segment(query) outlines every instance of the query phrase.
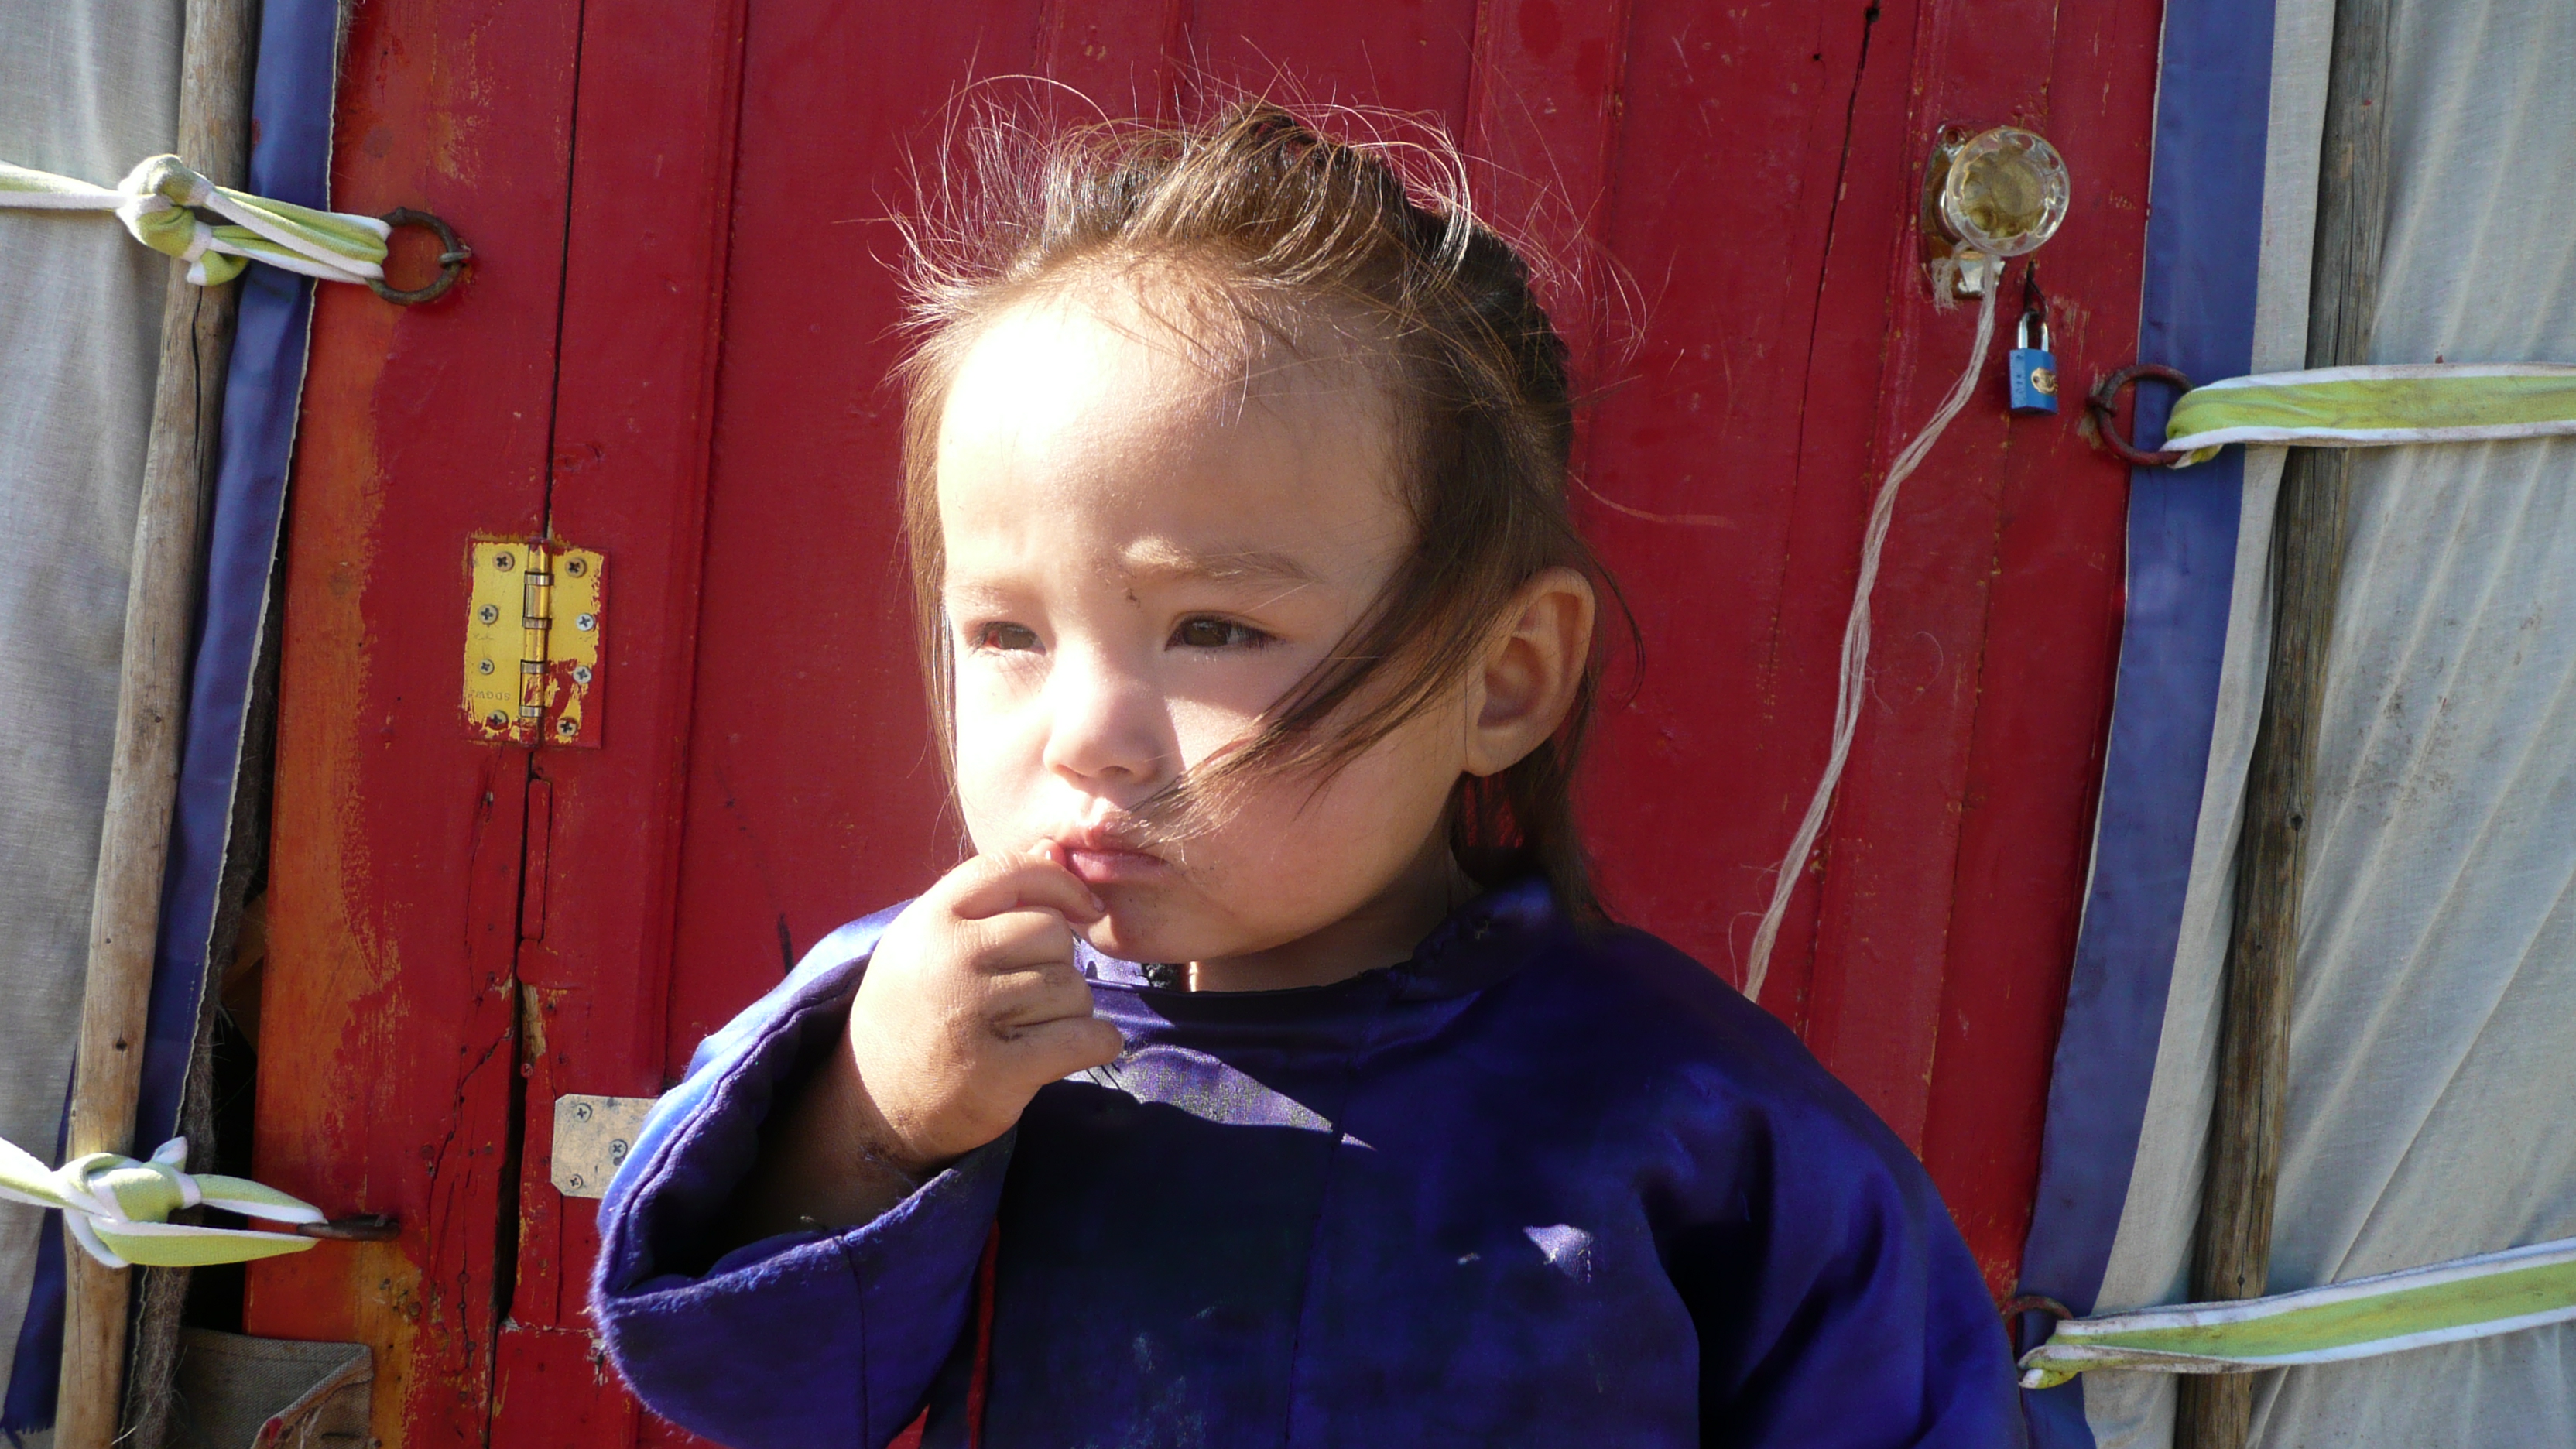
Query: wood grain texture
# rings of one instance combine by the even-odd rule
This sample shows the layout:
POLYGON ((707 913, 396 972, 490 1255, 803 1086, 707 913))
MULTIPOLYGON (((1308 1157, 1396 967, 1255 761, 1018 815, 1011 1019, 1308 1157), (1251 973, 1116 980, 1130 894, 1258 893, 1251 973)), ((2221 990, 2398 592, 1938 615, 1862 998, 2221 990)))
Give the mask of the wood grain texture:
MULTIPOLYGON (((2039 128, 2067 155, 2076 183, 2070 220, 2039 256, 2064 374, 2093 376, 2134 358, 2159 10, 2154 6, 1701 6, 1636 0, 1606 236, 1645 301, 1642 332, 1595 416, 1584 524, 1626 583, 1647 635, 1644 677, 1605 719, 1587 791, 1587 823, 1615 909, 1732 978, 1827 747, 1836 654, 1875 470, 1923 421, 1964 360, 1972 317, 1933 308, 1905 208, 1937 128, 2014 122, 2039 128)), ((2010 419, 1981 391, 1905 491, 1875 601, 1878 647, 1854 757, 1809 883, 1793 897, 1764 1000, 1924 1156, 1995 1290, 2011 1291, 2036 1176, 2042 1107, 2078 915, 2120 623, 2125 471, 2085 448, 2068 419, 2010 419)))
MULTIPOLYGON (((1922 1114, 1921 1153, 1997 1297, 2014 1292, 2031 1216, 2051 1063, 2085 889, 2122 621, 2127 492, 2063 427, 2012 419, 1985 435, 1986 458, 1998 473, 1980 633, 1981 646, 1949 875, 1938 1012, 1922 1114)), ((2134 358, 2151 139, 2145 124, 2155 94, 2160 7, 2149 5, 2058 6, 2051 48, 2028 62, 2048 66, 2045 131, 2066 157, 2077 187, 2065 230, 2037 256, 2062 378, 2089 378, 2134 358)))
MULTIPOLYGON (((2288 1090, 2289 1035, 2300 934, 2307 823, 2314 797, 2313 772, 2345 546, 2352 456, 2350 450, 2303 448, 2289 452, 2271 536, 2272 614, 2269 669, 2247 784, 2224 985, 2217 1088, 2195 1252, 2193 1295, 2196 1301, 2253 1298, 2267 1292, 2269 1251, 2288 1090)), ((2390 0, 2338 0, 2320 172, 2306 361, 2313 368, 2369 363, 2387 211, 2387 91, 2390 0)), ((2240 1449, 2248 1440, 2257 1375, 2185 1376, 2177 1418, 2177 1449, 2240 1449)))
POLYGON ((586 1289, 598 1249, 595 1200, 562 1196, 550 1179, 554 1103, 565 1092, 652 1097, 662 1091, 671 949, 699 618, 706 492, 746 6, 739 0, 591 0, 585 9, 546 507, 550 534, 606 556, 611 737, 597 750, 536 750, 531 788, 551 795, 549 816, 529 815, 528 898, 546 902, 542 923, 522 911, 518 954, 520 1123, 516 1232, 506 1318, 498 1340, 489 1444, 495 1449, 626 1449, 644 1418, 589 1334, 586 1289), (648 192, 664 201, 640 218, 633 199, 648 192))
MULTIPOLYGON (((375 0, 354 10, 344 62, 331 180, 335 207, 367 214, 406 205, 442 214, 476 251, 473 267, 437 304, 399 309, 353 286, 320 291, 289 505, 270 912, 254 1157, 256 1175, 336 1215, 382 1211, 402 1224, 398 1242, 336 1245, 251 1265, 246 1320, 257 1335, 368 1343, 375 1353, 374 1437, 389 1449, 485 1445, 503 1300, 509 1289, 519 1084, 517 969, 530 751, 482 744, 465 728, 454 683, 462 653, 468 540, 477 533, 534 538, 545 527, 579 18, 574 7, 500 0, 375 0)), ((634 723, 608 705, 607 739, 634 723)))
MULTIPOLYGON (((185 695, 198 583, 202 502, 211 484, 237 296, 234 286, 199 288, 174 261, 166 286, 156 388, 131 558, 117 713, 97 870, 68 1132, 68 1153, 131 1152, 169 834, 184 726, 185 695)), ((216 184, 239 185, 247 167, 255 0, 190 0, 186 8, 179 113, 178 153, 216 184)), ((119 1430, 131 1273, 102 1267, 66 1239, 67 1299, 56 1443, 67 1449, 107 1449, 119 1430)))

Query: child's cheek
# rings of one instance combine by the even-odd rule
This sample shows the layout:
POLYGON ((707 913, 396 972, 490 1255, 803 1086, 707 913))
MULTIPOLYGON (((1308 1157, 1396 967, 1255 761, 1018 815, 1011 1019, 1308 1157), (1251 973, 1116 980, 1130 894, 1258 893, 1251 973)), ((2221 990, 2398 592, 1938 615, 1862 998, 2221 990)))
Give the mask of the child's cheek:
POLYGON ((954 770, 959 802, 969 833, 979 851, 1022 848, 1029 844, 1037 825, 1027 818, 1033 810, 1032 792, 1043 772, 1042 747, 1025 742, 1004 713, 979 708, 963 689, 954 722, 954 770))
POLYGON ((1237 709, 1226 703, 1165 693, 1162 698, 1163 707, 1171 721, 1172 735, 1181 769, 1186 772, 1203 769, 1259 736, 1262 721, 1258 710, 1237 709))

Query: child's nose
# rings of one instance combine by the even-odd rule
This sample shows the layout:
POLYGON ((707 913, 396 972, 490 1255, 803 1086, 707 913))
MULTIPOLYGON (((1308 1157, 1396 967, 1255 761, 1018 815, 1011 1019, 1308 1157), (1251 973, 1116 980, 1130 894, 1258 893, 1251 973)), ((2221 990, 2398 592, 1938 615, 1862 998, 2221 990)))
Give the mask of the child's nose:
POLYGON ((1049 673, 1046 691, 1049 716, 1044 764, 1057 775, 1091 783, 1150 788, 1161 785, 1172 755, 1163 700, 1147 681, 1095 649, 1061 647, 1049 673))

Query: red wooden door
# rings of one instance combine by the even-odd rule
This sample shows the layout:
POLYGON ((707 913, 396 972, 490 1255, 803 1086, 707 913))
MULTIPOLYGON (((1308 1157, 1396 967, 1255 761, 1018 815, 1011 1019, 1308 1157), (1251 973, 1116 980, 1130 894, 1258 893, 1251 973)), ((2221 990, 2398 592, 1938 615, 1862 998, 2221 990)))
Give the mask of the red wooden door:
MULTIPOLYGON (((1836 651, 1869 490, 1963 362, 1972 319, 1931 309, 1911 219, 1929 138, 1944 124, 2028 124, 2066 153, 2076 208, 2042 258, 2065 376, 2080 384, 2133 349, 2158 7, 2155 0, 1692 4, 1666 0, 1323 0, 1289 8, 1216 0, 983 0, 940 7, 791 0, 377 0, 357 12, 340 115, 339 204, 429 204, 477 246, 472 280, 441 307, 400 314, 344 292, 323 302, 295 487, 258 1148, 262 1173, 334 1211, 396 1213, 403 1237, 254 1267, 252 1331, 376 1343, 384 1443, 615 1444, 672 1439, 604 1380, 579 1305, 596 1242, 590 1201, 558 1195, 546 1173, 557 1093, 654 1094, 696 1044, 834 924, 916 890, 957 855, 912 669, 894 532, 891 229, 940 108, 972 76, 1046 74, 1123 109, 1166 110, 1226 86, 1425 113, 1467 142, 1490 211, 1634 284, 1630 314, 1561 307, 1606 388, 1586 424, 1584 518, 1638 609, 1647 668, 1600 736, 1587 808, 1612 907, 1732 975, 1825 750, 1836 651), (607 557, 600 749, 522 748, 473 740, 455 704, 469 536, 547 534, 607 557)), ((1877 596, 1877 661, 1858 745, 1819 863, 1795 900, 1765 999, 1924 1154, 1998 1290, 2008 1290, 2029 1205, 2045 1076, 2070 950, 2117 624, 2124 475, 2058 420, 2006 419, 1993 378, 1908 489, 1877 596)))

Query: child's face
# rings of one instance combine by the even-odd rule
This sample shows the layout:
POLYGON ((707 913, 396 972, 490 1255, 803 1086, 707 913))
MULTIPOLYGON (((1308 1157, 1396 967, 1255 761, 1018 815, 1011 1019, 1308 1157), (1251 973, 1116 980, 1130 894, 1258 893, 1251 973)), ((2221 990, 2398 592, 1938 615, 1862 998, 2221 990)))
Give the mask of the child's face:
POLYGON ((956 660, 955 767, 966 823, 980 852, 1057 842, 1110 912, 1086 933, 1097 948, 1130 960, 1194 962, 1289 959, 1309 940, 1400 957, 1412 940, 1376 941, 1350 923, 1381 919, 1399 933, 1419 930, 1417 899, 1446 890, 1450 869, 1441 829, 1444 808, 1468 757, 1465 694, 1411 720, 1323 783, 1295 777, 1265 784, 1186 841, 1148 844, 1133 832, 1127 812, 1176 778, 1255 736, 1264 713, 1311 673, 1370 607, 1413 542, 1396 475, 1394 440, 1376 387, 1351 363, 1267 363, 1217 376, 1115 285, 1090 295, 1034 301, 993 322, 960 363, 943 412, 936 455, 946 608, 956 660))

